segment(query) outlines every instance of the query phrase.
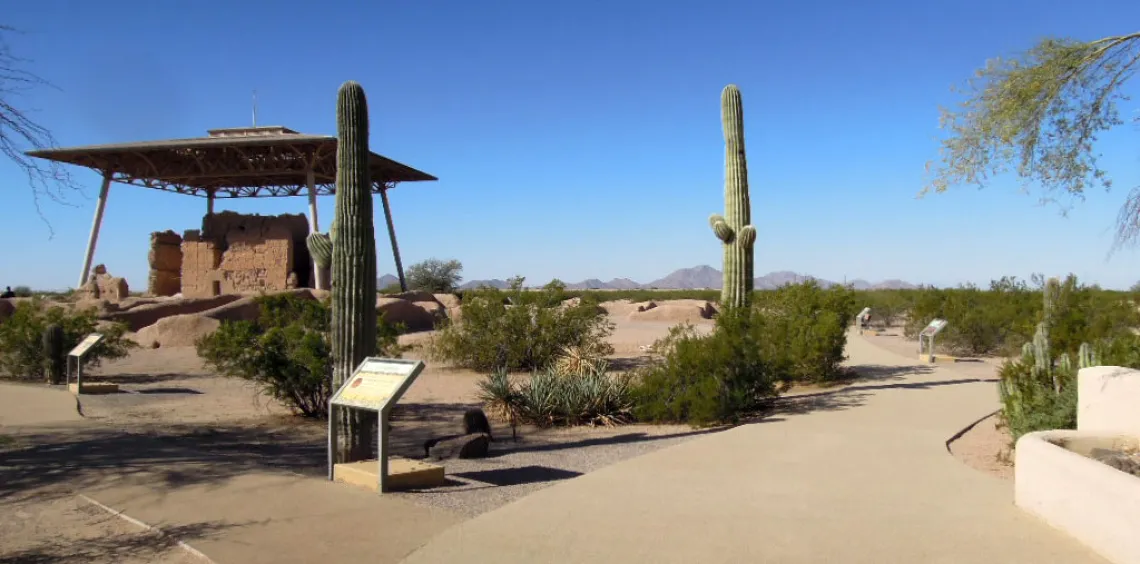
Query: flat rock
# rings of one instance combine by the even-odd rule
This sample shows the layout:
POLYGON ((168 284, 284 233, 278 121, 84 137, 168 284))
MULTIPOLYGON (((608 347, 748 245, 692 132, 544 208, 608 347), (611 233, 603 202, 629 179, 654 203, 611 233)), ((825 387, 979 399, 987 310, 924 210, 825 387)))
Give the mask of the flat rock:
POLYGON ((442 460, 454 458, 464 459, 485 458, 488 454, 491 440, 489 435, 480 433, 452 436, 428 440, 424 444, 426 457, 435 460, 442 460))

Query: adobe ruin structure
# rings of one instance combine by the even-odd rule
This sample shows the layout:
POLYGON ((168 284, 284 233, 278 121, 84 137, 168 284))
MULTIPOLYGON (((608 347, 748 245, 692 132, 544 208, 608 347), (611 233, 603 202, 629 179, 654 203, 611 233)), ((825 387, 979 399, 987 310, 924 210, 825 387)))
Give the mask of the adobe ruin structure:
MULTIPOLYGON (((304 240, 309 233, 319 231, 316 196, 335 194, 337 138, 304 134, 279 126, 208 130, 208 137, 37 150, 26 152, 30 156, 87 167, 100 172, 103 178, 78 287, 88 282, 110 185, 115 182, 206 198, 206 210, 201 229, 185 231, 180 237, 174 230, 151 234, 148 291, 154 295, 182 295, 188 297, 204 297, 227 293, 307 287, 326 288, 327 284, 313 264, 304 240), (308 195, 309 215, 257 216, 213 211, 216 198, 286 197, 308 195)), ((373 192, 380 195, 401 287, 406 288, 387 191, 401 182, 438 180, 430 175, 372 152, 370 158, 373 192)))

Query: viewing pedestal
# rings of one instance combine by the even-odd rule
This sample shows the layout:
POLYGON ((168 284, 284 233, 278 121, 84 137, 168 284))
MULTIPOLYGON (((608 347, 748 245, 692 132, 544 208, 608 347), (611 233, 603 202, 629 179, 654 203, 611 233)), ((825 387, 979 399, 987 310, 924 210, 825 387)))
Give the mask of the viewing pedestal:
POLYGON ((107 382, 82 382, 82 390, 78 382, 73 382, 68 385, 68 390, 74 394, 92 395, 99 394, 111 394, 119 392, 118 384, 107 382))
MULTIPOLYGON (((445 472, 443 466, 420 461, 397 457, 390 457, 388 463, 388 487, 393 490, 429 488, 445 485, 445 472)), ((333 474, 334 481, 340 482, 364 488, 374 492, 378 492, 378 460, 367 460, 350 463, 339 463, 334 465, 333 474)))

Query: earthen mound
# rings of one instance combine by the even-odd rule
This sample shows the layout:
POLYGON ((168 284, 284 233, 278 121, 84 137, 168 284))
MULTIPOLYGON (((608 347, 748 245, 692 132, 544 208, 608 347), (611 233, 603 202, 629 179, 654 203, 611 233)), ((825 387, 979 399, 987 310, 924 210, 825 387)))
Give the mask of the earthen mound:
POLYGON ((198 314, 184 314, 164 318, 152 325, 143 328, 137 332, 134 340, 144 347, 155 347, 155 345, 162 347, 193 346, 198 338, 212 333, 217 330, 220 324, 218 320, 198 314))

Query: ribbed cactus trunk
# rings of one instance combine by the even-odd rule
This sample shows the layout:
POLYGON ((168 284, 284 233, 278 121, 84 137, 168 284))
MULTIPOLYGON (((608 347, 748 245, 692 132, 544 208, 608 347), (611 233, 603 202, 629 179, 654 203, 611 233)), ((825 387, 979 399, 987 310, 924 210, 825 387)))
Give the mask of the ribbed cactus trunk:
POLYGON ((721 302, 724 307, 746 307, 750 304, 754 283, 753 248, 756 237, 756 230, 750 223, 751 212, 744 138, 742 99, 739 89, 734 85, 727 85, 721 95, 722 119, 725 141, 725 215, 712 215, 709 220, 715 234, 723 242, 723 281, 721 302))
MULTIPOLYGON (((343 84, 338 93, 337 117, 338 131, 335 214, 333 225, 331 268, 333 283, 331 297, 331 334, 333 361, 332 385, 335 390, 348 379, 357 365, 365 358, 375 354, 377 333, 376 288, 376 253, 369 158, 369 126, 365 93, 358 83, 350 81, 343 84)), ((373 440, 372 427, 376 418, 374 414, 358 410, 343 410, 340 422, 342 440, 337 449, 337 462, 348 462, 365 459, 370 456, 373 440)))
POLYGON ((61 325, 53 324, 46 327, 42 336, 42 343, 46 362, 45 371, 45 379, 48 384, 58 385, 63 383, 66 369, 65 332, 61 325))

